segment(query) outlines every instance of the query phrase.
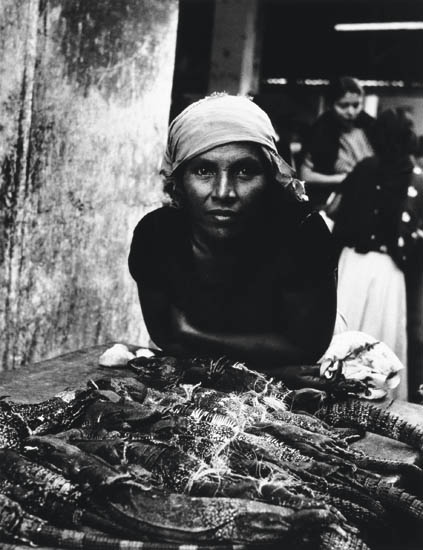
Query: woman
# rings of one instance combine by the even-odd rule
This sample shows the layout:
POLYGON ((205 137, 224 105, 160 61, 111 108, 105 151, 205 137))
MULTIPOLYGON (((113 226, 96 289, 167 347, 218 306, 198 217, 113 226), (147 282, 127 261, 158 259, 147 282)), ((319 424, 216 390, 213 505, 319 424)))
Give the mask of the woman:
MULTIPOLYGON (((409 353, 409 380, 410 398, 416 399, 419 384, 423 382, 423 175, 415 173, 411 155, 414 151, 416 140, 412 122, 407 113, 399 109, 382 112, 376 123, 374 131, 375 155, 360 162, 342 185, 343 197, 334 230, 335 238, 342 252, 339 263, 338 306, 347 319, 349 329, 363 331, 385 342, 397 355, 403 364, 407 365, 407 338, 406 329, 408 317, 409 353)), ((400 389, 399 397, 407 398, 407 388, 405 380, 400 389)))
MULTIPOLYGON (((130 271, 138 286, 143 315, 152 340, 167 352, 208 355, 225 355, 254 364, 256 368, 287 378, 292 371, 288 366, 314 364, 327 347, 333 331, 336 303, 336 295, 332 240, 319 214, 311 214, 300 182, 293 179, 293 171, 277 153, 274 130, 268 116, 248 98, 220 94, 206 98, 188 107, 171 124, 162 173, 166 176, 165 190, 170 194, 172 205, 163 207, 145 216, 135 230, 129 258, 130 271)), ((295 367, 293 376, 308 375, 309 369, 295 367)))
POLYGON ((356 79, 349 77, 341 77, 331 83, 329 90, 329 100, 332 107, 318 118, 313 126, 307 143, 304 148, 305 157, 301 169, 301 176, 307 183, 307 191, 310 196, 313 206, 318 209, 323 208, 329 216, 333 215, 338 205, 340 197, 336 198, 336 194, 331 193, 338 191, 341 183, 359 161, 373 154, 371 143, 371 133, 374 122, 373 118, 363 111, 364 91, 356 79))

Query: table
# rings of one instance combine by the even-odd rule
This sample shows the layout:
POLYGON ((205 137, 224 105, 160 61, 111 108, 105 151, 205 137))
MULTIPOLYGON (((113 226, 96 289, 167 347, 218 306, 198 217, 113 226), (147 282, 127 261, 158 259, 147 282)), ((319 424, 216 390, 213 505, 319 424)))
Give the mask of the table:
MULTIPOLYGON (((40 402, 50 398, 67 388, 83 387, 88 380, 106 375, 111 376, 134 376, 129 370, 120 368, 103 368, 98 366, 98 359, 103 352, 117 342, 109 342, 104 344, 87 347, 35 363, 27 368, 0 373, 0 396, 9 396, 12 401, 24 403, 40 402)), ((132 352, 140 347, 123 342, 118 343, 124 343, 132 352)))

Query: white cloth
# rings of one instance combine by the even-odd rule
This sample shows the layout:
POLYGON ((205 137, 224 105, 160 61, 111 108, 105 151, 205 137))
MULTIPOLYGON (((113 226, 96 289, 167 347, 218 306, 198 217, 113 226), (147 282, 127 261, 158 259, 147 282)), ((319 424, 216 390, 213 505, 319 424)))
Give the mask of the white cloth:
POLYGON ((106 367, 112 367, 125 366, 129 360, 134 359, 135 355, 131 352, 129 350, 127 346, 123 344, 115 344, 106 350, 99 358, 99 365, 106 367))
MULTIPOLYGON (((394 352, 403 365, 407 365, 406 301, 405 279, 403 273, 395 264, 389 255, 378 252, 369 252, 361 255, 350 248, 344 248, 340 258, 338 270, 338 309, 345 316, 348 326, 348 330, 360 331, 370 335, 388 345, 394 352)), ((395 391, 393 397, 407 400, 407 383, 406 368, 401 373, 401 384, 395 391)))
POLYGON ((329 347, 320 361, 320 375, 329 380, 336 374, 340 362, 342 366, 342 374, 348 379, 363 381, 367 384, 368 390, 360 396, 367 399, 379 399, 384 397, 388 394, 392 395, 392 391, 399 386, 401 378, 400 374, 405 368, 391 349, 384 343, 370 335, 357 331, 347 331, 334 336, 329 347))

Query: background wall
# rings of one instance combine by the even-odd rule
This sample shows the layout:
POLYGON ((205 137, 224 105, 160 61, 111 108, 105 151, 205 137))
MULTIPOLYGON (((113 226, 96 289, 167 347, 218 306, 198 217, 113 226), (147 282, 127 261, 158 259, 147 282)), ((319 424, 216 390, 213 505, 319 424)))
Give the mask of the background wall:
POLYGON ((139 344, 147 343, 147 335, 143 325, 135 285, 127 272, 127 256, 133 228, 144 213, 160 203, 161 183, 157 175, 164 146, 170 105, 178 11, 178 0, 2 0, 0 7, 0 332, 0 368, 13 369, 33 361, 83 346, 121 338, 139 344))

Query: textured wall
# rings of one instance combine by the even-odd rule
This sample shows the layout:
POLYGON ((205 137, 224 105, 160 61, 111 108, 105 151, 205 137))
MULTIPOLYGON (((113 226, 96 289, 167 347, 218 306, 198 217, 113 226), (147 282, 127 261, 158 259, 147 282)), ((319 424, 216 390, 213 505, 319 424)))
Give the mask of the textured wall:
POLYGON ((143 326, 135 286, 127 271, 127 255, 133 228, 140 216, 160 202, 161 182, 157 175, 165 140, 170 102, 178 10, 178 0, 2 0, 0 5, 0 284, 0 355, 2 368, 10 369, 75 348, 116 339, 145 343, 147 334, 143 326))

